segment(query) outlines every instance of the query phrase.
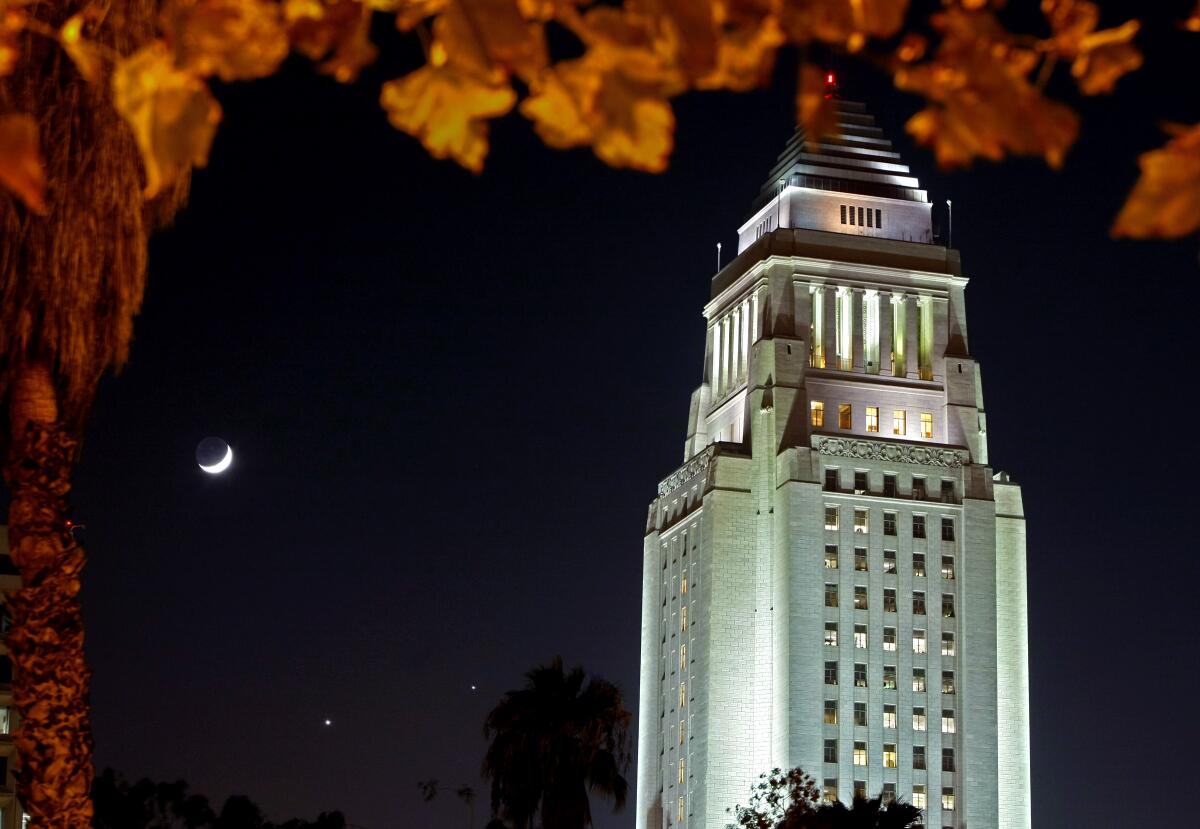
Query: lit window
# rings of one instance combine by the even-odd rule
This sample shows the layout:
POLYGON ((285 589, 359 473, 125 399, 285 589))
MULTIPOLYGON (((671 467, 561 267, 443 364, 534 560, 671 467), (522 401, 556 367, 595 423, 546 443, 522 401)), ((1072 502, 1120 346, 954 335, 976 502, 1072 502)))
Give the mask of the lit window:
POLYGON ((854 668, 854 683, 855 687, 867 688, 867 666, 863 663, 855 663, 854 668))
POLYGON ((921 438, 931 439, 933 436, 933 417, 932 413, 921 413, 921 438))
POLYGON ((867 588, 864 586, 855 586, 854 591, 854 608, 857 610, 864 610, 868 609, 868 605, 867 588))
POLYGON ((686 768, 686 763, 685 758, 680 757, 678 765, 678 777, 677 779, 679 784, 683 784, 685 782, 686 768))
POLYGON ((810 401, 810 419, 812 427, 823 427, 824 423, 824 406, 823 401, 810 401))
POLYGON ((894 802, 896 798, 895 785, 894 783, 884 783, 880 796, 882 804, 886 806, 894 802))
POLYGON ((854 569, 857 571, 864 572, 868 570, 867 551, 865 548, 855 548, 854 555, 854 569))
POLYGON ((927 720, 924 707, 914 707, 912 715, 912 726, 913 730, 922 732, 927 730, 927 720))
POLYGON ((906 410, 893 410, 893 434, 900 436, 906 435, 906 410))
POLYGON ((953 556, 942 556, 941 572, 944 580, 955 580, 955 573, 954 560, 953 556))
POLYGON ((924 630, 914 630, 912 640, 912 649, 915 654, 923 654, 927 652, 927 645, 926 634, 924 630))
POLYGON ((895 651, 897 643, 896 630, 894 627, 885 627, 883 631, 883 650, 888 651, 895 651))
POLYGON ((844 404, 839 404, 839 428, 845 430, 852 429, 852 408, 851 404, 844 404))
POLYGON ((925 746, 913 746, 913 761, 912 765, 913 769, 920 770, 926 769, 926 761, 925 746))
POLYGON ((678 798, 677 809, 677 822, 683 822, 685 815, 685 802, 682 796, 678 798))
POLYGON ((681 573, 680 582, 680 590, 681 594, 686 595, 688 592, 688 588, 687 571, 683 570, 681 573))
POLYGON ((955 656, 955 645, 954 634, 951 632, 942 632, 941 653, 942 656, 955 656))
POLYGON ((824 566, 828 569, 838 569, 838 545, 827 545, 825 547, 824 566))
POLYGON ((895 690, 897 686, 896 683, 896 667, 893 665, 885 665, 883 668, 883 688, 886 690, 895 690))
POLYGON ((944 618, 955 618, 954 601, 953 594, 943 594, 942 605, 942 614, 944 618))
POLYGON ((922 553, 913 553, 913 571, 912 575, 915 577, 925 577, 925 555, 922 553))
POLYGON ((11 708, 6 706, 4 707, 0 707, 0 734, 5 735, 10 734, 12 726, 11 717, 11 708))
POLYGON ((914 668, 913 671, 912 690, 919 693, 926 691, 926 679, 925 670, 921 668, 914 668))
POLYGON ((912 483, 912 497, 916 500, 926 500, 927 495, 926 478, 918 476, 913 476, 912 483))
POLYGON ((953 811, 955 807, 955 796, 954 789, 949 787, 944 787, 942 790, 942 809, 945 811, 953 811))
POLYGON ((927 809, 927 799, 926 788, 924 785, 916 784, 913 787, 912 805, 916 808, 922 810, 927 809))
POLYGON ((953 671, 942 671, 942 693, 944 694, 951 695, 955 693, 955 688, 954 675, 953 671))
POLYGON ((896 591, 894 588, 884 588, 884 612, 897 612, 896 591))
POLYGON ((837 646, 838 642, 838 624, 835 622, 825 622, 824 646, 837 646))
POLYGON ((942 771, 947 772, 956 772, 954 750, 952 747, 944 747, 942 750, 942 771))
POLYGON ((854 625, 854 636, 855 648, 859 649, 863 649, 867 648, 867 629, 866 625, 854 625))
POLYGON ((838 685, 838 678, 837 661, 826 661, 824 665, 824 678, 825 684, 834 685, 838 685))
POLYGON ((867 719, 866 703, 856 702, 854 705, 854 725, 859 726, 865 726, 868 724, 867 719))
POLYGON ((840 525, 839 518, 839 509, 835 506, 825 506, 825 530, 838 530, 840 525))
POLYGON ((896 497, 897 493, 897 476, 893 474, 885 474, 883 482, 883 495, 887 497, 896 497))
POLYGON ((885 704, 883 708, 883 729, 895 729, 897 726, 896 706, 892 704, 885 704))
POLYGON ((686 706, 686 682, 680 682, 679 687, 679 707, 682 708, 686 706))
POLYGON ((925 515, 913 515, 912 520, 912 534, 913 538, 919 538, 923 539, 926 537, 925 524, 925 515))
POLYGON ((686 668, 687 660, 687 648, 686 643, 680 644, 679 653, 679 660, 680 664, 679 666, 681 671, 686 668))
POLYGON ((824 709, 824 723, 834 725, 838 724, 838 705, 836 700, 825 700, 824 709))
POLYGON ((886 574, 896 574, 896 563, 897 559, 895 550, 884 550, 884 557, 883 572, 886 574))
POLYGON ((823 801, 827 804, 831 804, 836 803, 838 799, 837 788, 837 778, 826 778, 823 782, 823 801))
POLYGON ((680 632, 686 631, 688 626, 687 617, 687 606, 685 605, 680 608, 680 632))
POLYGON ((858 766, 865 766, 867 763, 867 749, 865 741, 855 741, 853 751, 853 765, 858 766))
POLYGON ((865 508, 855 508, 854 515, 854 526, 853 531, 856 533, 866 534, 869 530, 868 523, 868 510, 865 508))
POLYGON ((942 732, 948 734, 952 734, 956 733, 956 729, 955 714, 953 710, 945 708, 942 712, 942 732))
POLYGON ((837 739, 825 739, 823 747, 823 761, 829 763, 837 763, 837 739))
POLYGON ((884 514, 884 534, 890 536, 895 536, 897 533, 896 529, 897 523, 897 517, 895 512, 885 511, 884 514))
POLYGON ((857 800, 867 800, 866 789, 866 782, 856 780, 853 784, 853 797, 857 800))
POLYGON ((827 468, 825 471, 825 489, 828 491, 838 491, 840 488, 839 469, 835 468, 827 468))
POLYGON ((856 471, 854 478, 854 486, 855 494, 864 494, 869 490, 868 479, 868 474, 864 471, 856 471))
POLYGON ((838 607, 838 589, 836 584, 827 583, 825 586, 825 605, 828 607, 838 607))
POLYGON ((873 432, 877 433, 879 430, 879 411, 878 407, 871 406, 866 408, 866 416, 865 427, 867 432, 873 432))
POLYGON ((913 606, 912 611, 914 615, 926 615, 925 595, 924 592, 918 591, 914 591, 913 596, 913 606))
POLYGON ((889 744, 885 743, 883 753, 883 764, 885 768, 897 768, 898 764, 897 752, 895 744, 889 744))

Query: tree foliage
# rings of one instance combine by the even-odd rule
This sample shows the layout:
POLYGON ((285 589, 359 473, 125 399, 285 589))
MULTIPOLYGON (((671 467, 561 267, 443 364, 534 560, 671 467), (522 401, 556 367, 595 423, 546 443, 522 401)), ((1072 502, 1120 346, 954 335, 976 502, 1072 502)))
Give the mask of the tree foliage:
POLYGON ((493 819, 489 826, 531 829, 537 816, 543 829, 582 829, 592 824, 588 791, 612 800, 616 811, 624 807, 629 785, 623 776, 629 765, 628 730, 631 717, 616 686, 596 676, 586 681, 582 668, 564 669, 560 656, 548 664, 529 671, 525 688, 508 692, 486 718, 484 733, 490 742, 483 764, 483 775, 490 780, 493 819))
MULTIPOLYGON (((387 15, 402 32, 415 32, 424 47, 425 65, 384 84, 379 101, 393 126, 419 139, 431 154, 479 172, 488 152, 488 122, 517 110, 551 147, 589 146, 607 164, 655 172, 665 169, 673 146, 674 118, 670 99, 690 90, 746 90, 766 84, 780 48, 817 46, 869 62, 890 75, 899 89, 924 99, 906 129, 947 168, 1019 154, 1039 157, 1058 168, 1079 133, 1079 119, 1071 107, 1046 95, 1047 82, 1056 70, 1069 73, 1081 95, 1110 93, 1121 76, 1140 67, 1144 57, 1133 41, 1141 25, 1136 19, 1101 28, 1101 8, 1088 0, 1041 0, 1045 25, 1041 32, 1010 32, 998 14, 1005 0, 945 0, 942 10, 925 19, 904 0, 413 0, 163 0, 153 35, 130 50, 112 48, 95 35, 104 26, 105 4, 85 1, 63 24, 49 25, 38 0, 0 0, 0 75, 22 70, 23 38, 55 39, 89 83, 112 85, 113 104, 128 125, 142 154, 146 197, 153 196, 191 166, 203 166, 222 113, 208 82, 249 80, 273 74, 291 51, 315 61, 318 71, 349 83, 378 55, 369 35, 373 16, 387 15), (548 45, 551 36, 573 40, 580 54, 555 59, 548 45)), ((1142 176, 1113 229, 1118 236, 1181 236, 1200 228, 1197 212, 1177 209, 1200 200, 1200 189, 1190 171, 1200 160, 1196 142, 1174 138, 1162 150, 1142 156, 1142 176), (1179 174, 1162 160, 1186 162, 1179 174)), ((24 112, 0 112, 0 181, 32 211, 47 210, 37 137, 24 112)), ((797 118, 808 131, 822 133, 833 121, 818 67, 802 60, 797 83, 797 118)), ((1180 26, 1200 33, 1200 6, 1180 26)))
POLYGON ((921 823, 922 811, 902 800, 885 801, 882 795, 870 799, 856 796, 850 806, 838 801, 827 803, 821 802, 821 794, 813 778, 797 767, 786 772, 776 768, 760 777, 752 792, 748 805, 739 805, 730 810, 735 819, 728 829, 909 829, 921 823))

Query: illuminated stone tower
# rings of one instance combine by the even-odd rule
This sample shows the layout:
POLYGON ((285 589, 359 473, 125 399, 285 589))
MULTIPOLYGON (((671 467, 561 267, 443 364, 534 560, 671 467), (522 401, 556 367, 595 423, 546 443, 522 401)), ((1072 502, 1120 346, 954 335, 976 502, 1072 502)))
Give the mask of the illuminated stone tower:
POLYGON ((637 828, 719 829, 729 822, 728 808, 747 801, 752 781, 773 767, 803 767, 830 797, 850 801, 856 792, 902 797, 925 809, 927 828, 1029 829, 1030 807, 1025 531, 1020 487, 990 467, 979 366, 970 355, 960 254, 933 241, 929 199, 861 104, 840 101, 838 134, 816 143, 798 134, 789 142, 739 232, 739 255, 712 279, 702 384, 692 396, 682 466, 661 482, 649 512, 644 545, 637 828))

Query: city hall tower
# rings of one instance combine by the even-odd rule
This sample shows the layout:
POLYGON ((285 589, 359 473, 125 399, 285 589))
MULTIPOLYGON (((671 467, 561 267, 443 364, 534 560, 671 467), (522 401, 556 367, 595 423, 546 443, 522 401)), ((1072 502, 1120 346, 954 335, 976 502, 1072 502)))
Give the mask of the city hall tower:
POLYGON ((1021 489, 990 465, 980 367, 970 352, 961 257, 933 237, 930 199, 861 104, 839 101, 837 134, 813 142, 798 131, 784 150, 739 232, 738 256, 714 276, 707 306, 703 380, 691 399, 682 465, 662 481, 649 508, 644 545, 637 809, 637 829, 722 829, 763 771, 799 766, 814 777, 827 799, 849 801, 857 794, 903 798, 923 809, 929 829, 1027 829, 1031 824, 1025 538, 1021 489))

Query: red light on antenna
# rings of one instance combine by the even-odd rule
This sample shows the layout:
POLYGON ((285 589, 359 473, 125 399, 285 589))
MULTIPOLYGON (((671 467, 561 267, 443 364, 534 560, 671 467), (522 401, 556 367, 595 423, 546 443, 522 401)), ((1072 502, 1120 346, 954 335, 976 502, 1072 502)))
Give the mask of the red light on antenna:
POLYGON ((833 85, 835 82, 835 76, 832 72, 827 74, 826 79, 826 85, 833 85))

